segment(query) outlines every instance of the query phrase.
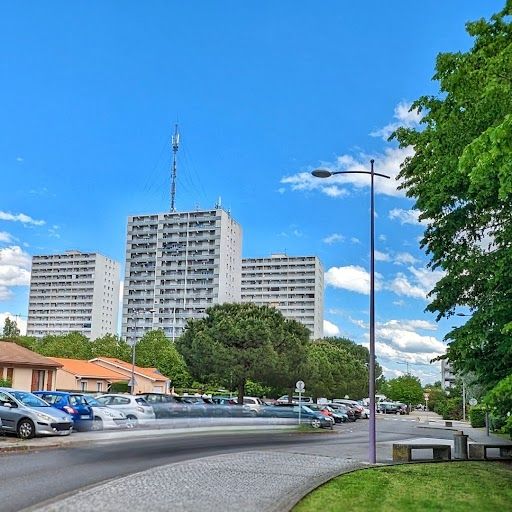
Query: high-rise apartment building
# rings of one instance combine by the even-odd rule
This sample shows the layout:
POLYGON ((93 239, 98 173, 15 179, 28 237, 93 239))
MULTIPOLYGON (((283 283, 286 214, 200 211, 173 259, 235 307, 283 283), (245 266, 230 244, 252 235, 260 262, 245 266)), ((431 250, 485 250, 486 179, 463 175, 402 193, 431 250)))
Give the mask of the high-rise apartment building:
POLYGON ((217 208, 210 210, 175 212, 132 216, 128 218, 122 324, 122 335, 130 344, 141 338, 145 331, 152 329, 163 329, 168 337, 174 339, 182 333, 188 319, 201 318, 209 306, 226 302, 240 302, 242 229, 239 224, 224 209, 217 208))
POLYGON ((243 258, 242 263, 242 286, 241 290, 242 302, 250 302, 260 305, 272 305, 281 311, 285 317, 299 321, 309 329, 313 339, 323 338, 323 314, 324 276, 321 261, 315 256, 304 256, 290 257, 284 254, 274 254, 267 258, 243 258))
POLYGON ((48 334, 64 334, 77 331, 92 339, 117 332, 117 324, 119 297, 120 275, 119 263, 98 253, 85 253, 78 251, 67 251, 62 254, 32 256, 32 263, 27 330, 27 335, 31 336, 42 337, 48 334))

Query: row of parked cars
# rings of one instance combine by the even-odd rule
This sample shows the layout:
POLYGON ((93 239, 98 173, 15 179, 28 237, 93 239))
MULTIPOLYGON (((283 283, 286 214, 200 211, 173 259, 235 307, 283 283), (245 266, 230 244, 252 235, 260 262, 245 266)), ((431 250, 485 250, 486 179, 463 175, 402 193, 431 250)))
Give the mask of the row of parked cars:
POLYGON ((236 398, 221 396, 208 397, 202 396, 180 396, 157 393, 147 393, 133 396, 128 394, 106 394, 95 396, 85 393, 36 390, 32 393, 8 388, 0 388, 0 423, 3 431, 15 433, 21 438, 27 439, 39 435, 68 435, 74 430, 100 430, 110 428, 132 428, 139 425, 151 425, 156 420, 167 420, 175 418, 201 418, 220 417, 243 418, 279 418, 295 420, 300 416, 303 423, 307 423, 316 428, 333 428, 334 424, 352 421, 369 416, 369 411, 356 402, 345 400, 336 400, 326 403, 315 404, 311 398, 303 398, 300 403, 295 396, 290 401, 286 395, 273 402, 264 402, 258 397, 245 397, 242 406, 238 405, 236 398))

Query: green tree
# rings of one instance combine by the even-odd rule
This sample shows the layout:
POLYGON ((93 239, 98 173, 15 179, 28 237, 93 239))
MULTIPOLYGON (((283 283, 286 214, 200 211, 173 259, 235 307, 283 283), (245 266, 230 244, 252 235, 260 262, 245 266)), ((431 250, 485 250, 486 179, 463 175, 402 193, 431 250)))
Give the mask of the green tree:
POLYGON ((279 372, 279 364, 283 365, 283 371, 288 374, 292 373, 291 362, 294 358, 287 354, 288 347, 298 347, 308 339, 302 340, 305 331, 296 327, 296 322, 287 319, 275 308, 245 303, 216 305, 208 309, 206 318, 189 321, 186 330, 177 342, 177 347, 185 359, 193 377, 200 382, 216 382, 228 388, 232 383, 236 388, 240 405, 242 403, 246 384, 248 380, 272 385, 283 382, 279 372), (289 339, 297 336, 297 340, 289 339))
POLYGON ((173 386, 183 387, 188 385, 191 379, 185 361, 174 345, 171 340, 166 337, 164 331, 160 330, 154 330, 146 333, 136 345, 136 363, 138 366, 155 368, 163 375, 167 377, 171 380, 173 386))
POLYGON ((87 360, 92 358, 91 343, 86 336, 78 332, 73 332, 65 335, 48 335, 42 338, 34 347, 38 353, 45 356, 54 357, 70 358, 87 360))
POLYGON ((3 337, 8 339, 12 338, 16 338, 20 335, 20 331, 15 320, 12 320, 8 317, 6 317, 4 321, 3 333, 3 337))
POLYGON ((443 53, 438 56, 434 78, 439 82, 440 96, 421 96, 412 106, 424 114, 421 129, 399 128, 393 135, 403 147, 412 147, 415 153, 404 162, 399 176, 408 196, 416 199, 415 206, 427 225, 421 244, 431 257, 430 267, 444 270, 444 276, 433 289, 428 310, 438 314, 438 319, 456 314, 458 307, 467 307, 472 314, 464 326, 452 330, 445 338, 449 341, 448 356, 458 374, 474 372, 480 382, 490 388, 510 373, 512 366, 512 264, 512 120, 512 0, 507 0, 504 9, 489 20, 480 20, 467 24, 467 31, 474 39, 474 46, 467 52, 443 53))
POLYGON ((383 391, 386 396, 392 400, 407 404, 415 405, 423 402, 423 390, 419 378, 411 375, 403 375, 401 376, 387 381, 383 391))
POLYGON ((308 350, 308 363, 310 378, 307 384, 307 389, 314 397, 339 398, 346 396, 357 399, 366 397, 368 393, 368 372, 366 363, 346 350, 341 344, 324 340, 318 340, 311 343, 308 350))
POLYGON ((98 338, 91 342, 91 351, 92 357, 110 357, 120 359, 120 360, 130 362, 131 360, 131 346, 118 336, 110 334, 105 335, 105 336, 98 338))

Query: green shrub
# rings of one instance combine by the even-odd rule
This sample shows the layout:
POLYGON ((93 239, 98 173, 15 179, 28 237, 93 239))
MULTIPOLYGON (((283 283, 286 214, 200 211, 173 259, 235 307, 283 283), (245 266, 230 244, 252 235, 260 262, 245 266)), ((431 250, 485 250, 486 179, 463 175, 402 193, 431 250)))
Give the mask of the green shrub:
POLYGON ((485 419, 486 411, 485 407, 481 406, 475 406, 470 409, 470 423, 473 428, 480 428, 485 426, 485 419))
POLYGON ((0 379, 0 387, 8 387, 8 388, 12 387, 12 382, 8 379, 2 379, 4 378, 0 379))
POLYGON ((115 382, 111 385, 109 393, 124 393, 129 391, 129 389, 128 382, 115 382))
POLYGON ((462 418, 462 400, 458 397, 453 398, 448 398, 443 402, 438 405, 436 412, 442 416, 446 420, 458 420, 462 418))

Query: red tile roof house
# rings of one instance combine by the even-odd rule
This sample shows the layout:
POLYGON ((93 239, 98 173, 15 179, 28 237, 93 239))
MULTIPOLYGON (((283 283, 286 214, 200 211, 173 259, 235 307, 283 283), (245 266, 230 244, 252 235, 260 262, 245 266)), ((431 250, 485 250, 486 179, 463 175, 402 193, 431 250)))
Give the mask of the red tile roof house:
POLYGON ((100 392, 104 393, 109 391, 113 382, 125 382, 128 380, 124 374, 88 361, 84 360, 65 358, 58 358, 52 357, 51 359, 63 366, 57 370, 56 383, 57 390, 88 392, 100 392))
POLYGON ((56 374, 57 370, 62 367, 62 364, 34 352, 13 342, 7 341, 0 341, 0 378, 9 380, 12 384, 12 388, 26 391, 45 390, 55 390, 56 374))
MULTIPOLYGON (((166 393, 170 393, 170 379, 163 375, 155 368, 146 368, 135 366, 135 393, 146 393, 151 392, 166 393)), ((132 364, 118 359, 105 357, 99 357, 90 360, 90 362, 123 374, 127 379, 125 380, 131 380, 131 374, 132 364)))

